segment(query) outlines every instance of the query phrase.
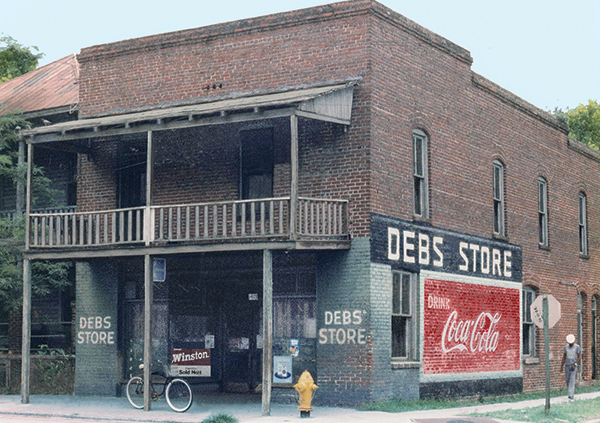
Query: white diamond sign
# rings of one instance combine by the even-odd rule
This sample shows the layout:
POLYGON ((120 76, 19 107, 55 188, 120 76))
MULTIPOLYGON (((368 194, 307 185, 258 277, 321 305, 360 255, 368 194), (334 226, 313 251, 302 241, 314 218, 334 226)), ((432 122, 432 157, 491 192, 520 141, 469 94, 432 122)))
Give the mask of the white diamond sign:
POLYGON ((548 300, 548 327, 551 328, 560 320, 561 316, 561 306, 554 296, 550 295, 541 295, 543 296, 538 296, 530 306, 531 316, 532 320, 537 327, 544 328, 543 315, 543 299, 545 296, 548 300))

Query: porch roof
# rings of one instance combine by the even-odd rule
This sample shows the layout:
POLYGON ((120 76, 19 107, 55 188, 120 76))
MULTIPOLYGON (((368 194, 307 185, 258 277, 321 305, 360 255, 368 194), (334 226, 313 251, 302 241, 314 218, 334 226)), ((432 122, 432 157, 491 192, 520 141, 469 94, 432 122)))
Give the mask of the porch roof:
POLYGON ((356 80, 323 86, 284 91, 260 95, 238 97, 197 104, 157 109, 141 112, 96 118, 84 119, 29 129, 21 131, 21 137, 26 139, 28 143, 42 143, 99 137, 149 131, 154 131, 179 128, 268 118, 295 115, 347 125, 350 123, 353 93, 356 80))

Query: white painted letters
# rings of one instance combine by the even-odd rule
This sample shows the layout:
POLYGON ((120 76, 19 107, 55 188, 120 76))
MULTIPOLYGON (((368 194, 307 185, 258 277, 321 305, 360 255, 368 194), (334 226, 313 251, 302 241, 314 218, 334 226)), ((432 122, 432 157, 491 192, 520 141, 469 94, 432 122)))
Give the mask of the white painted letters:
POLYGON ((79 322, 79 330, 77 336, 77 344, 103 344, 110 345, 115 344, 115 332, 110 330, 112 325, 111 320, 111 316, 107 316, 103 317, 99 316, 94 316, 90 317, 80 317, 79 322))
POLYGON ((362 324, 362 310, 356 310, 352 311, 348 310, 338 310, 334 311, 324 311, 324 324, 327 326, 333 325, 343 327, 329 328, 321 328, 319 331, 319 344, 325 344, 347 345, 354 344, 362 345, 366 344, 366 329, 354 327, 362 324))
POLYGON ((408 253, 410 251, 414 251, 415 247, 413 243, 408 240, 414 240, 415 236, 415 232, 411 231, 403 231, 403 258, 404 262, 409 263, 415 263, 415 256, 409 256, 408 253))
POLYGON ((398 229, 394 228, 388 227, 388 259, 396 261, 400 259, 400 247, 399 249, 400 241, 400 233, 398 229))
POLYGON ((470 351, 471 353, 494 352, 498 348, 499 338, 498 323, 501 318, 501 314, 497 313, 493 315, 487 312, 480 313, 476 320, 457 320, 458 313, 455 309, 449 316, 447 320, 442 333, 441 344, 442 352, 447 353, 453 351, 470 351))

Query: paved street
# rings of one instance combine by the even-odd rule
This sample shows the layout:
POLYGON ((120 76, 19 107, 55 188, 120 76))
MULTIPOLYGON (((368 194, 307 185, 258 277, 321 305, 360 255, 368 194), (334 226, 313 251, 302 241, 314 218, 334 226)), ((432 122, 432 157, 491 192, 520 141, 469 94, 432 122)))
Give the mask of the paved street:
POLYGON ((2 415, 2 422, 13 423, 38 423, 42 422, 53 423, 86 423, 97 422, 97 419, 81 419, 69 417, 30 416, 17 415, 2 415))
MULTIPOLYGON (((545 400, 533 400, 516 403, 504 403, 438 410, 425 410, 401 413, 370 412, 340 407, 321 407, 316 404, 309 420, 301 420, 296 404, 273 404, 271 416, 261 416, 260 396, 232 395, 198 395, 189 411, 185 413, 176 413, 169 409, 164 400, 153 403, 153 409, 148 412, 131 408, 126 398, 55 396, 32 396, 30 404, 21 404, 19 396, 13 395, 0 396, 0 421, 25 423, 36 422, 62 423, 121 422, 135 423, 140 422, 198 423, 215 413, 227 413, 237 417, 240 423, 284 423, 291 422, 332 423, 497 423, 495 419, 467 417, 473 413, 484 413, 509 409, 521 409, 544 406, 545 400)), ((578 399, 594 398, 600 396, 600 392, 577 395, 578 399)), ((558 404, 567 401, 566 397, 552 398, 552 404, 558 404)))

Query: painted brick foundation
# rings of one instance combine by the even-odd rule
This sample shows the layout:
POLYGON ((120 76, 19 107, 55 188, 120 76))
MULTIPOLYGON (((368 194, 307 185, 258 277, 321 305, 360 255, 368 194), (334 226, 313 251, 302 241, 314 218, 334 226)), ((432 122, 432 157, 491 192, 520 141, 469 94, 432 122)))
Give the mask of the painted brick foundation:
POLYGON ((373 340, 370 332, 371 324, 370 292, 369 288, 370 272, 370 247, 368 238, 355 238, 352 243, 352 247, 349 251, 325 253, 319 256, 317 267, 317 321, 318 335, 317 356, 319 395, 319 401, 328 404, 354 404, 369 401, 371 397, 371 390, 373 347, 373 340), (364 330, 364 339, 348 343, 348 332, 364 330))
POLYGON ((113 262, 106 260, 80 262, 76 264, 77 283, 76 288, 77 305, 75 394, 84 395, 116 396, 121 376, 117 348, 117 329, 118 325, 117 298, 118 289, 117 280, 117 269, 113 262))

